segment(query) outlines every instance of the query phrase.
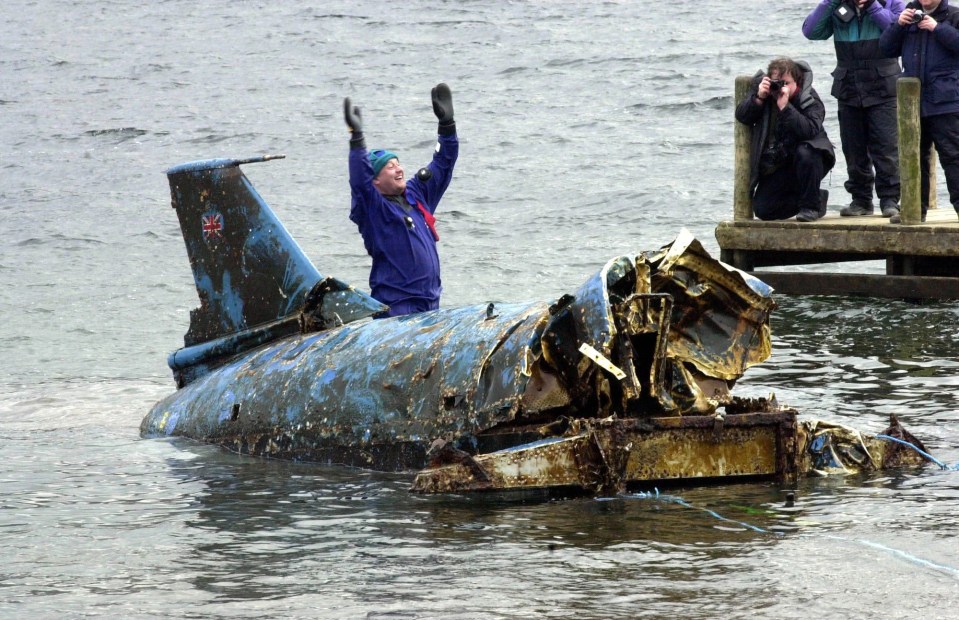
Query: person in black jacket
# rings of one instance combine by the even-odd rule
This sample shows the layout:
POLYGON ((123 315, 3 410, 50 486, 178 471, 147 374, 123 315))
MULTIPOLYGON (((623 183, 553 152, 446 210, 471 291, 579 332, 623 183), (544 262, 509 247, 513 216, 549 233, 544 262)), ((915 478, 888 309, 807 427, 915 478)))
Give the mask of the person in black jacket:
MULTIPOLYGON (((905 77, 918 77, 921 83, 920 100, 920 159, 922 220, 925 221, 929 200, 932 148, 934 144, 946 178, 950 201, 959 213, 959 8, 948 6, 948 0, 919 0, 909 3, 896 22, 886 29, 880 39, 880 47, 884 54, 901 54, 905 77)), ((895 215, 889 222, 898 223, 901 219, 895 215)))
POLYGON ((825 216, 828 192, 819 188, 822 179, 835 163, 834 149, 824 129, 825 108, 819 96, 812 87, 812 72, 807 63, 786 58, 777 58, 770 62, 765 75, 761 70, 754 77, 750 94, 736 107, 735 116, 738 121, 752 128, 750 167, 750 191, 755 215, 761 220, 781 220, 796 216, 797 220, 807 222, 825 216))
POLYGON ((897 55, 890 56, 882 53, 879 47, 880 36, 904 9, 904 0, 820 0, 803 23, 802 30, 806 38, 813 40, 833 39, 837 62, 833 75, 832 95, 837 99, 840 140, 846 163, 848 178, 844 185, 853 201, 839 211, 842 216, 872 215, 874 209, 872 197, 874 185, 883 217, 891 217, 899 212, 900 182, 899 178, 896 85, 901 72, 897 55))

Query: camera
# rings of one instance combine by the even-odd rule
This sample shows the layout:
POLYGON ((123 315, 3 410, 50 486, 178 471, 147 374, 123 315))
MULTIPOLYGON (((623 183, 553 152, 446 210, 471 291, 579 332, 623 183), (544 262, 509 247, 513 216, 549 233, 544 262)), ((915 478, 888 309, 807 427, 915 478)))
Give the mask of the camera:
POLYGON ((770 93, 778 93, 782 88, 785 84, 785 81, 781 79, 776 80, 770 80, 769 89, 770 93))
POLYGON ((847 23, 856 17, 857 13, 852 3, 848 2, 847 0, 843 0, 836 8, 834 11, 834 16, 843 23, 847 23))
POLYGON ((906 4, 905 9, 915 9, 913 16, 912 24, 918 24, 927 14, 923 11, 921 3, 917 0, 912 0, 906 4))

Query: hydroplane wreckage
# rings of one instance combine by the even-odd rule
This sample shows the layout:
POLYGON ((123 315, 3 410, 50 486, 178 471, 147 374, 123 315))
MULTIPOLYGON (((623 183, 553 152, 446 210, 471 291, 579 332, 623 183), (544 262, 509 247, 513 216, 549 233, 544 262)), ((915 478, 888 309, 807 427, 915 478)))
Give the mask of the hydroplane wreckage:
MULTIPOLYGON (((767 285, 711 258, 686 231, 661 250, 611 260, 575 292, 550 302, 480 305, 374 320, 386 307, 336 278, 321 276, 241 171, 241 165, 275 158, 266 156, 242 160, 218 159, 182 164, 167 172, 200 300, 181 348, 168 357, 179 390, 155 405, 140 425, 143 436, 181 436, 216 444, 243 454, 347 465, 387 471, 418 471, 411 489, 422 492, 569 488, 603 494, 637 483, 771 478, 786 481, 821 469, 868 470, 922 462, 922 458, 903 445, 821 422, 797 420, 797 412, 766 399, 735 398, 729 389, 746 369, 770 355, 769 316, 775 305, 767 285)), ((885 433, 921 447, 920 443, 894 422, 885 433)))

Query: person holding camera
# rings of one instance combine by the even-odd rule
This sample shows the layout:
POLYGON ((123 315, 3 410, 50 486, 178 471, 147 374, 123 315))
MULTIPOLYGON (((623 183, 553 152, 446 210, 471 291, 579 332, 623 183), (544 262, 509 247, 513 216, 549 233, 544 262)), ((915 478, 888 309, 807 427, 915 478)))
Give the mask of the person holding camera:
POLYGON ((873 187, 878 198, 883 217, 891 217, 899 212, 900 185, 898 163, 898 139, 896 109, 896 82, 901 72, 898 58, 881 52, 879 42, 880 35, 896 18, 904 8, 903 0, 821 0, 803 22, 802 31, 808 40, 824 40, 833 37, 837 60, 831 94, 837 99, 841 146, 846 162, 848 178, 844 186, 852 197, 850 205, 840 210, 841 216, 859 216, 873 214, 873 187))
POLYGON ((765 75, 761 70, 754 76, 749 96, 739 103, 735 112, 736 120, 752 128, 750 163, 750 191, 755 215, 761 220, 781 220, 795 216, 801 222, 815 221, 825 215, 828 192, 820 189, 820 183, 835 162, 834 148, 824 129, 825 108, 819 96, 812 87, 812 71, 807 63, 778 57, 770 62, 765 75))
POLYGON ((440 266, 436 243, 439 239, 433 214, 450 183, 459 148, 454 119, 451 89, 444 83, 439 83, 431 92, 433 109, 438 121, 438 139, 431 162, 408 181, 395 153, 380 148, 367 152, 359 108, 352 105, 349 98, 344 99, 344 116, 350 132, 349 177, 352 199, 350 218, 357 226, 363 238, 365 248, 372 258, 372 267, 369 280, 372 297, 389 306, 388 317, 438 309, 441 290, 440 266))
MULTIPOLYGON (((881 35, 880 44, 883 53, 902 55, 905 76, 918 78, 921 82, 920 99, 920 163, 922 220, 925 221, 929 202, 932 146, 936 149, 945 175, 950 201, 959 213, 959 8, 948 6, 948 0, 918 0, 908 4, 896 21, 881 35)), ((898 224, 900 218, 894 217, 891 221, 898 224)))

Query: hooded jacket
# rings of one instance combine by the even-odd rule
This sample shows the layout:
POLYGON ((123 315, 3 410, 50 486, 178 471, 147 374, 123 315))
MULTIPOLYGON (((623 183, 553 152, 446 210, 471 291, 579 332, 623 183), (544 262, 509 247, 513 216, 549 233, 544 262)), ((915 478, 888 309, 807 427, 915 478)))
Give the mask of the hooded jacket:
MULTIPOLYGON (((776 125, 776 137, 792 155, 800 144, 806 144, 823 153, 826 172, 835 164, 834 148, 824 129, 825 108, 817 92, 812 88, 813 76, 812 70, 805 61, 795 61, 803 73, 802 88, 799 94, 792 97, 788 105, 778 113, 776 125)), ((758 88, 765 74, 760 70, 753 78, 749 96, 736 107, 735 116, 738 121, 752 127, 750 162, 750 195, 754 193, 759 183, 759 161, 769 136, 771 119, 775 100, 771 97, 761 104, 757 100, 758 88)))
POLYGON ((897 54, 886 54, 880 49, 879 40, 882 32, 894 23, 904 8, 904 0, 874 0, 861 10, 854 0, 821 0, 805 20, 802 27, 803 34, 810 40, 824 40, 833 37, 838 64, 832 74, 834 79, 831 94, 842 104, 860 107, 868 107, 893 100, 896 96, 896 82, 901 72, 897 54), (839 18, 836 11, 844 4, 844 11, 851 11, 848 21, 839 18))
POLYGON ((931 14, 938 24, 932 32, 920 29, 914 24, 900 26, 897 21, 885 31, 880 40, 880 47, 885 54, 901 54, 905 77, 918 77, 921 83, 920 106, 920 117, 959 112, 959 8, 948 6, 948 0, 943 0, 931 14))

